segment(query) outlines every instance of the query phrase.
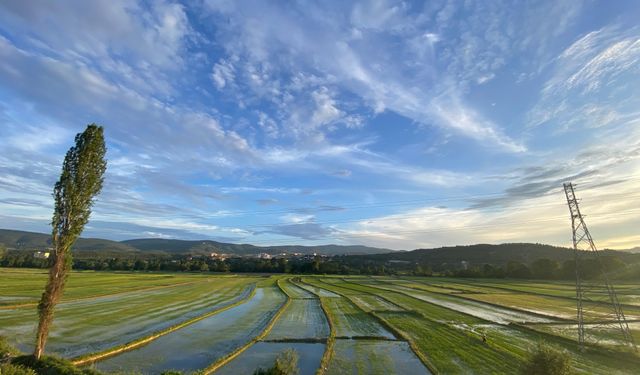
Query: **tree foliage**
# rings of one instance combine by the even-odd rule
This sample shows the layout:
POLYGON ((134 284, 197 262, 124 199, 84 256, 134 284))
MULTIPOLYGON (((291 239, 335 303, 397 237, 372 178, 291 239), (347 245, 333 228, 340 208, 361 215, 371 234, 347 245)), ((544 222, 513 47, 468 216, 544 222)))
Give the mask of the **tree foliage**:
POLYGON ((571 363, 571 356, 565 351, 560 351, 540 342, 536 349, 532 352, 522 368, 522 375, 569 375, 574 373, 571 363))
POLYGON ((266 369, 261 368, 255 371, 254 375, 299 375, 298 360, 299 356, 295 350, 291 349, 287 349, 279 354, 277 358, 273 367, 266 369))
POLYGON ((5 375, 36 375, 37 373, 32 369, 24 367, 25 366, 16 365, 9 363, 0 363, 0 374, 5 375))
POLYGON ((44 350, 55 306, 60 300, 72 262, 70 248, 82 232, 89 218, 94 197, 101 191, 106 167, 105 155, 106 151, 103 132, 103 128, 94 124, 90 124, 83 133, 76 134, 75 145, 68 150, 64 161, 60 178, 55 185, 53 194, 55 201, 55 205, 52 223, 52 239, 53 251, 50 257, 50 269, 48 281, 38 307, 39 319, 34 356, 39 359, 44 350))

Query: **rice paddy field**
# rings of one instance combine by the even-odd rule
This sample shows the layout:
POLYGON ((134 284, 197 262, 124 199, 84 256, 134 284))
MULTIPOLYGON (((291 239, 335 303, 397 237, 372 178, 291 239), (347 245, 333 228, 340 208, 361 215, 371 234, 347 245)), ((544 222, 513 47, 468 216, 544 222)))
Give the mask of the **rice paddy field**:
MULTIPOLYGON (((259 367, 268 368, 283 350, 291 348, 298 353, 300 374, 516 374, 528 353, 541 341, 571 353, 575 370, 587 374, 636 374, 640 372, 640 355, 619 345, 612 336, 601 332, 598 342, 581 351, 576 342, 574 289, 570 283, 558 282, 402 277, 255 275, 224 275, 173 273, 75 272, 70 277, 62 302, 58 306, 46 351, 103 372, 154 374, 176 369, 185 373, 250 374, 259 367)), ((0 269, 0 334, 25 352, 31 351, 37 321, 36 306, 47 276, 43 270, 0 269)), ((640 284, 615 285, 636 342, 640 343, 640 284)), ((605 311, 594 305, 591 310, 605 318, 605 311)))

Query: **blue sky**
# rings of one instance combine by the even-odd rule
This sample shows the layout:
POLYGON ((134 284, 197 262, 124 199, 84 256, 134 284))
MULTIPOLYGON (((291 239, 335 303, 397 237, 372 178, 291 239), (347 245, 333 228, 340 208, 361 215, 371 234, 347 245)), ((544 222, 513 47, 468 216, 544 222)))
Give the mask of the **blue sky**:
POLYGON ((569 246, 571 233, 561 182, 576 181, 592 233, 601 247, 624 248, 640 245, 640 49, 639 1, 430 1, 426 2, 342 1, 103 1, 7 1, 0 3, 0 227, 47 232, 53 208, 51 191, 74 135, 92 121, 105 126, 109 162, 105 184, 84 235, 114 239, 153 237, 218 240, 259 244, 359 244, 400 249, 460 244, 532 241, 569 246))

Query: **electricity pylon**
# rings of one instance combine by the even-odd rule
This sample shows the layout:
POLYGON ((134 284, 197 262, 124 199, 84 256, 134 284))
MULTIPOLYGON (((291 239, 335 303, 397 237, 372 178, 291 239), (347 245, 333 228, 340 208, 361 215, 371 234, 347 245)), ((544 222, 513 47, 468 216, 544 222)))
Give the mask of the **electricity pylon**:
POLYGON ((573 243, 575 260, 578 340, 580 347, 584 349, 585 343, 592 341, 596 342, 607 338, 608 331, 617 331, 621 334, 620 341, 637 352, 636 345, 630 331, 628 324, 614 288, 610 281, 606 266, 602 260, 580 211, 578 200, 575 195, 574 184, 565 182, 564 188, 571 217, 573 236, 573 243), (587 275, 584 265, 585 258, 589 258, 595 268, 595 274, 587 275))

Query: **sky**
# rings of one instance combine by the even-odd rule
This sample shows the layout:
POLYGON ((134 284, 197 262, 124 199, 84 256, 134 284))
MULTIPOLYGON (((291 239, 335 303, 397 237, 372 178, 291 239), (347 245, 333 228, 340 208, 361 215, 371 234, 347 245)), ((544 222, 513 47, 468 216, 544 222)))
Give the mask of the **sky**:
POLYGON ((640 246, 640 1, 537 1, 441 0, 421 2, 369 1, 258 1, 11 0, 0 2, 0 228, 49 232, 53 208, 52 190, 74 136, 92 122, 105 126, 108 165, 104 185, 83 236, 113 239, 150 238, 204 239, 261 245, 294 244, 360 244, 397 250, 481 243, 532 242, 570 246, 571 228, 562 183, 574 181, 589 228, 598 246, 619 249, 640 246))

